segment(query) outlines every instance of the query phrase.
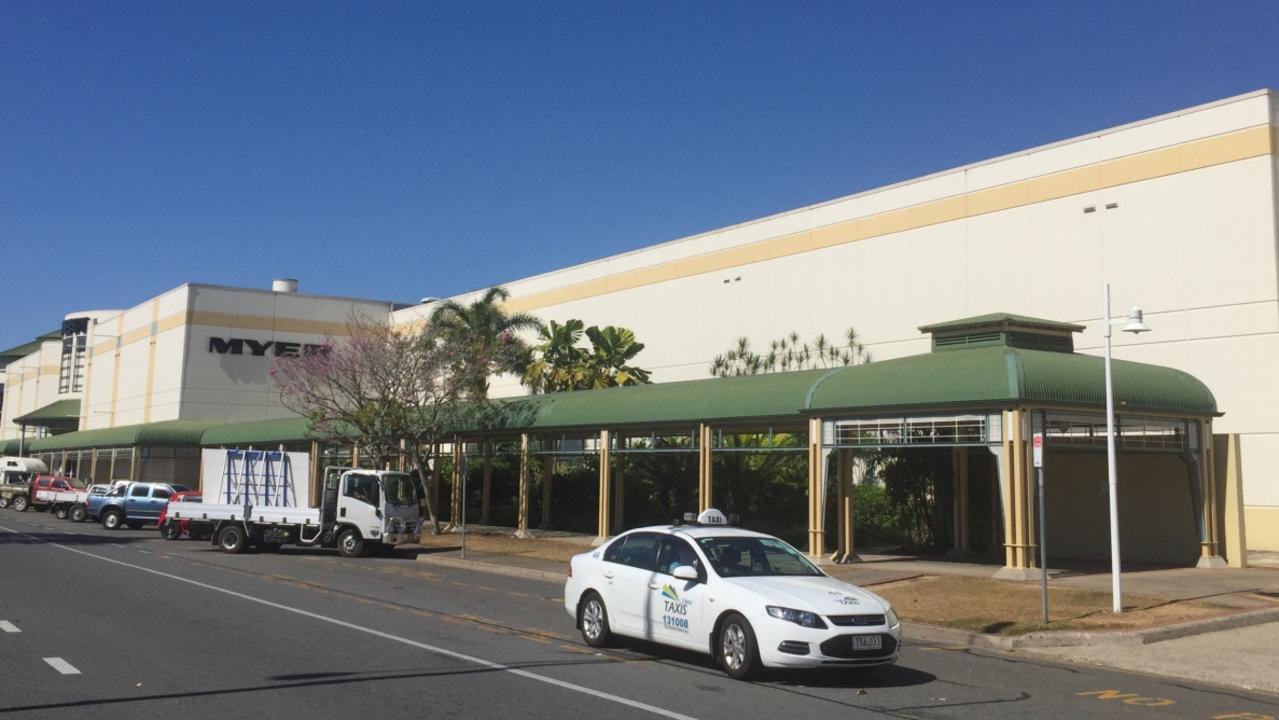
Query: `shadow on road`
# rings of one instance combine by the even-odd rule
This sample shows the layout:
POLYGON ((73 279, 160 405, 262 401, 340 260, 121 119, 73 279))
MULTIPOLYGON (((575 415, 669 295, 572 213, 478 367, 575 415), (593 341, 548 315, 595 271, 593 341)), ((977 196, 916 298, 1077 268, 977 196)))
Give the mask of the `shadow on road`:
POLYGON ((265 679, 278 681, 240 687, 216 689, 205 689, 177 692, 143 694, 123 697, 102 697, 18 706, 0 707, 0 715, 48 710, 66 709, 189 698, 227 696, 311 687, 334 686, 404 680, 442 678, 504 672, 508 670, 534 670, 539 668, 590 665, 614 661, 593 659, 574 661, 523 662, 496 667, 475 666, 442 668, 410 672, 389 673, 335 672, 272 676, 265 679))
POLYGON ((108 535, 94 535, 66 532, 39 531, 24 529, 14 533, 0 533, 0 546, 7 545, 32 545, 50 543, 65 545, 93 546, 129 544, 151 539, 150 537, 143 537, 121 533, 108 535))

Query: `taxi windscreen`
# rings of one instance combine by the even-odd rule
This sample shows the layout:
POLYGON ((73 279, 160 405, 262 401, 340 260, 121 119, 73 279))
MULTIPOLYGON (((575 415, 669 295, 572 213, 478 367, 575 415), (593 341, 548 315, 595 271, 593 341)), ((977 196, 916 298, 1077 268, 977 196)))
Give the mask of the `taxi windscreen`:
POLYGON ((724 578, 758 576, 822 576, 821 571, 796 550, 782 541, 774 538, 739 537, 710 537, 697 540, 717 574, 724 578))

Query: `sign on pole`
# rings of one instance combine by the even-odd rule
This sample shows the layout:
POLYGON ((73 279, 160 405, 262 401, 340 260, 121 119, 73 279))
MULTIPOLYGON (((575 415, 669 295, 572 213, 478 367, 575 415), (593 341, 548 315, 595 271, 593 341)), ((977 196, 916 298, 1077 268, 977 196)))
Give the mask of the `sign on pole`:
POLYGON ((1032 446, 1033 450, 1033 467, 1038 468, 1043 468, 1043 442, 1044 440, 1042 432, 1037 432, 1033 434, 1032 446))

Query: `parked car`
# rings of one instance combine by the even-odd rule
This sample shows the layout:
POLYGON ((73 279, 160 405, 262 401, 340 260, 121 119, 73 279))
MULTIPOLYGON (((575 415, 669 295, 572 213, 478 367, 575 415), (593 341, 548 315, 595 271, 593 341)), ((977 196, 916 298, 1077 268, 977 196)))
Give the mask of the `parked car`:
POLYGON ((203 501, 202 494, 198 491, 181 491, 173 494, 157 520, 157 525, 162 537, 168 540, 179 540, 183 535, 196 539, 208 539, 211 535, 213 528, 213 523, 190 519, 169 519, 169 509, 176 503, 199 503, 203 501))
MULTIPOLYGON (((91 484, 84 490, 83 499, 71 505, 68 515, 72 522, 84 522, 87 518, 86 505, 90 497, 107 494, 112 489, 113 485, 109 484, 91 484)), ((117 481, 118 485, 123 481, 117 481)), ((127 484, 127 480, 122 482, 127 484)))
POLYGON ((15 510, 24 511, 30 503, 30 489, 31 481, 36 475, 49 472, 48 468, 41 460, 22 457, 2 457, 0 461, 0 508, 12 506, 15 510))
POLYGON ((890 603, 875 594, 829 576, 783 540, 764 534, 728 526, 723 514, 711 508, 693 524, 641 528, 621 534, 604 547, 572 557, 563 602, 589 646, 602 646, 614 635, 624 635, 710 654, 732 678, 754 678, 764 667, 874 667, 896 661, 901 643, 901 625, 890 603))
POLYGON ((173 493, 189 490, 188 486, 166 483, 132 482, 114 488, 106 494, 88 497, 85 507, 86 514, 90 519, 100 522, 106 529, 117 529, 123 525, 139 530, 144 524, 155 523, 173 493))
POLYGON ((72 506, 85 500, 87 496, 87 489, 85 483, 79 479, 70 476, 41 474, 34 478, 31 485, 30 507, 40 510, 47 509, 59 519, 66 519, 72 506))

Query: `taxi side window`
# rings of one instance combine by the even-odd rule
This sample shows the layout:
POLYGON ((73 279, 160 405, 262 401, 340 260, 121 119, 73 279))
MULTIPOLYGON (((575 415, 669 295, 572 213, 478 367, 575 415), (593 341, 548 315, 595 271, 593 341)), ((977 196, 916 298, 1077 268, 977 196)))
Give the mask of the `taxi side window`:
POLYGON ((687 565, 692 567, 698 571, 699 575, 703 575, 702 563, 691 546, 685 541, 677 537, 667 536, 662 539, 657 558, 657 571, 666 574, 673 574, 676 567, 687 565))
POLYGON ((615 562, 645 570, 654 570, 656 557, 660 536, 653 533, 638 533, 627 536, 615 562))
POLYGON ((620 558, 623 546, 628 538, 621 538, 611 543, 605 551, 604 556, 604 560, 608 562, 620 562, 620 558))

